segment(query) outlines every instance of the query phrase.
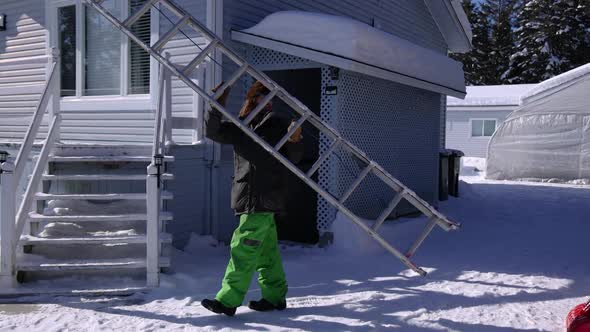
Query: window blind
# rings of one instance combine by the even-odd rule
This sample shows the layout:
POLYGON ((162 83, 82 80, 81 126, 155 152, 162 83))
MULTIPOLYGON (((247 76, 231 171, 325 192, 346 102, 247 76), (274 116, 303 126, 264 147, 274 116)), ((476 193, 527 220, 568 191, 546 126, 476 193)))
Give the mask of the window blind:
MULTIPOLYGON (((129 73, 129 94, 149 94, 150 72, 150 57, 148 53, 134 42, 130 40, 129 45, 130 58, 129 73)), ((149 45, 151 37, 150 28, 151 23, 150 12, 148 11, 133 25, 132 30, 143 42, 149 45)), ((146 0, 129 0, 130 13, 133 13, 140 8, 146 3, 146 0)))
MULTIPOLYGON (((90 96, 103 95, 121 95, 120 85, 121 79, 121 34, 114 26, 98 13, 94 9, 86 7, 85 18, 85 88, 84 95, 90 96)), ((120 18, 121 0, 108 0, 103 3, 104 7, 116 16, 120 18)))
POLYGON ((61 78, 61 96, 76 96, 76 8, 74 4, 70 6, 62 7, 58 8, 58 35, 60 54, 60 60, 61 68, 60 72, 61 78))

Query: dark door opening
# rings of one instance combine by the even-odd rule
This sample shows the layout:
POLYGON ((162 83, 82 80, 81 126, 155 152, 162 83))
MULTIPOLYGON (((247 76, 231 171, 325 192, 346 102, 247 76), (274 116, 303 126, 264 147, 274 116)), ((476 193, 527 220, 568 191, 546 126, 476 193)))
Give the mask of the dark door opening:
MULTIPOLYGON (((290 173, 287 181, 289 190, 286 212, 283 216, 276 216, 278 236, 280 240, 284 240, 314 244, 318 242, 319 236, 317 228, 317 193, 294 175, 290 173)), ((265 73, 306 105, 315 113, 319 115, 321 100, 321 68, 269 71, 265 73)), ((299 166, 302 171, 307 172, 318 158, 319 148, 319 134, 316 128, 306 123, 303 127, 303 139, 305 146, 305 154, 299 166)), ((282 102, 276 102, 272 105, 274 110, 292 117, 294 111, 282 102)), ((316 174, 313 179, 317 181, 316 174)))

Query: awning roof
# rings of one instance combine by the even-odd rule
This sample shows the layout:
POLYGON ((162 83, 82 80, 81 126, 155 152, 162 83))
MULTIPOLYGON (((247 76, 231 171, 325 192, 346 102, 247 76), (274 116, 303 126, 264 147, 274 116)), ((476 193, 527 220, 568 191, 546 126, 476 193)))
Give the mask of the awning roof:
POLYGON ((536 86, 535 84, 519 84, 515 85, 500 85, 478 86, 466 86, 467 95, 463 100, 452 97, 447 97, 447 110, 451 111, 456 110, 512 110, 520 105, 521 96, 536 86))
POLYGON ((308 59, 314 61, 432 91, 461 98, 465 97, 464 75, 461 64, 444 55, 379 30, 361 22, 349 18, 317 13, 294 11, 285 11, 271 14, 253 27, 245 30, 232 32, 232 39, 239 41, 308 59))

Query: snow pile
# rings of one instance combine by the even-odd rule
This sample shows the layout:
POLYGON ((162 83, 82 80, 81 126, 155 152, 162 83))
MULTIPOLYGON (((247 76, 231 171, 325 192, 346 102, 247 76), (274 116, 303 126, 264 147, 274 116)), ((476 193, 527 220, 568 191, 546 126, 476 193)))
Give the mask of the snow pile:
POLYGON ((127 200, 115 201, 97 202, 82 200, 49 200, 44 211, 44 214, 50 216, 86 215, 95 215, 99 210, 102 215, 130 214, 139 213, 146 213, 145 201, 141 200, 127 200))
MULTIPOLYGON (((145 234, 145 221, 130 221, 126 222, 116 221, 103 221, 98 223, 94 222, 82 222, 78 223, 70 222, 54 222, 45 224, 38 235, 39 237, 56 238, 81 237, 107 237, 134 236, 140 234, 145 234)), ((79 216, 96 215, 98 210, 103 215, 144 214, 146 209, 144 201, 127 200, 114 201, 95 203, 91 201, 79 200, 49 200, 44 210, 44 214, 48 216, 79 216)))
POLYGON ((486 158, 470 157, 462 157, 461 160, 460 176, 464 179, 468 179, 472 181, 481 180, 485 179, 486 162, 486 158))
MULTIPOLYGON (((368 255, 376 253, 381 253, 384 249, 377 243, 365 232, 361 228, 355 224, 346 216, 339 211, 336 218, 332 224, 332 231, 334 234, 334 242, 330 250, 334 250, 349 255, 368 255)), ((367 220, 362 220, 365 224, 370 226, 372 223, 367 220)))

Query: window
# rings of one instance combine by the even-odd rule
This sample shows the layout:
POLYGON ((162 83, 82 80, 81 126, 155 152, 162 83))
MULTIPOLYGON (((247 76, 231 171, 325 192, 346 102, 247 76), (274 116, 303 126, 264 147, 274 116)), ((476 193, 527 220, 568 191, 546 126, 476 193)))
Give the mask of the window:
POLYGON ((60 53, 61 73, 61 96, 76 96, 76 13, 76 9, 74 5, 70 6, 62 7, 58 9, 58 36, 60 53))
POLYGON ((496 120, 478 119, 472 119, 471 122, 471 137, 491 137, 495 131, 496 127, 496 120))
MULTIPOLYGON (((119 30, 92 8, 87 7, 77 0, 63 1, 58 1, 67 5, 58 5, 57 12, 56 40, 53 44, 60 48, 61 66, 61 95, 65 97, 74 96, 78 97, 87 96, 119 96, 149 94, 150 90, 150 57, 148 53, 136 44, 123 36, 119 30)), ((147 0, 105 0, 102 5, 120 19, 126 17, 146 3, 147 0)), ((149 44, 151 37, 151 16, 148 11, 133 27, 134 33, 143 41, 149 44)))

